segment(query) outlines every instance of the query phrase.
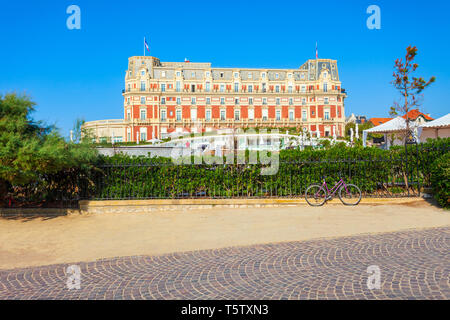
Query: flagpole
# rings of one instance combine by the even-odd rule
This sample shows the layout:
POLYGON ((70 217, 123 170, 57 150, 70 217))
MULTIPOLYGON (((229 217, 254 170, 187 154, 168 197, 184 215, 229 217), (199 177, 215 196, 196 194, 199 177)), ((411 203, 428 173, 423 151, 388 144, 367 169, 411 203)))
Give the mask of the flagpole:
POLYGON ((144 58, 146 54, 145 51, 145 36, 144 39, 144 45, 143 43, 144 49, 144 58))

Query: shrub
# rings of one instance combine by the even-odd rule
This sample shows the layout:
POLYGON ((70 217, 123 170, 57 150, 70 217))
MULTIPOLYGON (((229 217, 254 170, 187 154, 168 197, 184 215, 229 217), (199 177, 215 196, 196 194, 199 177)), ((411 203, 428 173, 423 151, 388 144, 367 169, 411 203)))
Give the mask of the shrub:
POLYGON ((450 208, 450 153, 447 153, 435 160, 432 165, 431 172, 431 185, 433 189, 435 198, 441 207, 450 208))

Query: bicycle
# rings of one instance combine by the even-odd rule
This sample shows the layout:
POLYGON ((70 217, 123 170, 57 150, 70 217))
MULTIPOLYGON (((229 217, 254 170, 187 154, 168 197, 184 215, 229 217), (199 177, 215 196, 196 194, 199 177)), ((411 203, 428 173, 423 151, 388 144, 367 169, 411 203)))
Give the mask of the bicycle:
POLYGON ((362 196, 360 189, 356 185, 352 184, 346 184, 342 178, 335 185, 330 191, 325 180, 326 177, 323 177, 323 185, 316 184, 312 184, 307 187, 305 194, 305 199, 309 205, 314 206, 322 206, 327 201, 331 200, 337 191, 339 198, 344 205, 355 206, 359 204, 361 200, 362 196))

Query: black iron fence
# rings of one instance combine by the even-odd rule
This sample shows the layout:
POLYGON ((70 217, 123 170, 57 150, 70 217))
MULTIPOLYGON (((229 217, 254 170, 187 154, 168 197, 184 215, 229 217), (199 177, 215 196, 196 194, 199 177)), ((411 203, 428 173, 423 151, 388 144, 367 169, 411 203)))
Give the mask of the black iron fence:
POLYGON ((353 183, 360 187, 364 197, 408 197, 420 195, 422 189, 430 186, 433 163, 438 158, 449 151, 450 146, 448 142, 409 146, 407 150, 403 147, 388 151, 373 149, 349 149, 322 151, 289 151, 281 154, 278 162, 275 157, 270 164, 264 165, 260 163, 228 164, 177 164, 169 159, 115 157, 111 158, 106 157, 92 168, 76 168, 55 174, 42 176, 40 180, 25 186, 13 186, 3 206, 10 207, 26 206, 31 207, 75 207, 80 199, 102 200, 119 199, 172 199, 195 198, 234 198, 303 197, 306 188, 312 183, 321 183, 324 176, 330 188, 342 178, 347 183, 353 183), (266 172, 269 167, 273 170, 266 172))
POLYGON ((260 164, 187 164, 140 162, 136 163, 106 164, 99 166, 90 185, 84 188, 84 198, 101 200, 116 199, 171 199, 194 198, 237 198, 302 197, 307 187, 313 183, 322 183, 324 178, 330 188, 342 178, 347 183, 353 183, 360 187, 364 197, 406 197, 419 196, 422 188, 429 186, 429 167, 436 154, 448 152, 448 147, 431 149, 427 149, 414 145, 408 152, 401 150, 381 156, 341 159, 282 161, 265 166, 260 164), (270 166, 273 174, 265 175, 261 173, 270 166))

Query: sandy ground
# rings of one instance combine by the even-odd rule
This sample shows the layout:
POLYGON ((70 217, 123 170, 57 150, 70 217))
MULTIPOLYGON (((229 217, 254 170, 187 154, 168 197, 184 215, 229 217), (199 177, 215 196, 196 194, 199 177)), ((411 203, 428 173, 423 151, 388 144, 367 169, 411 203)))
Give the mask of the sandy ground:
POLYGON ((175 211, 165 211, 149 213, 72 215, 50 218, 0 218, 0 269, 9 269, 22 267, 97 260, 95 259, 135 255, 150 255, 166 253, 266 243, 303 240, 318 238, 354 235, 364 233, 388 232, 414 228, 424 228, 444 226, 450 226, 450 212, 434 207, 422 200, 408 205, 362 205, 355 207, 347 207, 340 205, 329 205, 319 208, 313 208, 308 206, 242 209, 226 209, 175 211))

